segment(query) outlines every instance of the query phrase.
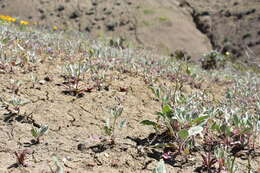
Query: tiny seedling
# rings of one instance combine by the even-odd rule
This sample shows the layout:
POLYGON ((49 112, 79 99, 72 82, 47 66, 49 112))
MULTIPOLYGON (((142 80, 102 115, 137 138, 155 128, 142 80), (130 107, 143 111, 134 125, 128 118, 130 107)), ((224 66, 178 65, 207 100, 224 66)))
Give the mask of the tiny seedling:
POLYGON ((167 173, 165 164, 163 159, 161 159, 158 164, 156 168, 154 168, 152 172, 155 173, 167 173))
POLYGON ((23 166, 23 167, 27 167, 28 166, 25 162, 26 158, 27 155, 31 153, 31 151, 27 149, 23 150, 22 152, 18 152, 14 151, 16 152, 14 153, 16 157, 17 161, 17 164, 23 166))
POLYGON ((17 95, 22 84, 22 82, 18 80, 11 79, 10 82, 10 87, 9 88, 12 92, 13 93, 17 95))
MULTIPOLYGON (((123 110, 123 107, 119 106, 115 106, 117 107, 112 108, 110 112, 111 114, 112 119, 112 123, 111 124, 110 117, 106 122, 106 123, 104 127, 105 134, 109 136, 112 144, 116 143, 115 142, 115 131, 117 120, 122 114, 123 110)), ((122 120, 119 124, 119 128, 124 128, 126 124, 126 120, 122 120)))
POLYGON ((63 166, 61 165, 63 165, 56 156, 53 156, 52 160, 54 161, 56 168, 55 172, 49 164, 49 166, 51 170, 52 173, 64 173, 65 172, 63 166))
POLYGON ((11 106, 14 111, 18 114, 20 113, 20 109, 22 105, 23 106, 29 103, 30 103, 30 101, 19 98, 15 96, 14 95, 10 101, 4 101, 3 98, 1 102, 6 105, 6 109, 11 112, 14 112, 8 108, 10 107, 8 106, 11 106))
POLYGON ((40 139, 43 135, 47 133, 49 128, 48 125, 44 125, 42 126, 38 129, 34 128, 31 129, 32 136, 36 139, 36 144, 39 144, 40 143, 40 139))

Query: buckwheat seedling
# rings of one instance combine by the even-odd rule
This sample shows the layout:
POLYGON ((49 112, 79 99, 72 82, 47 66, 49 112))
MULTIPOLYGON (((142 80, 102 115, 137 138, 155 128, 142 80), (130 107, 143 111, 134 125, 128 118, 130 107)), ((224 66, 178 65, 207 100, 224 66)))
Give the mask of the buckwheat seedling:
POLYGON ((163 159, 161 159, 157 165, 157 167, 153 169, 153 171, 151 172, 156 173, 167 173, 165 164, 163 159))
POLYGON ((36 144, 39 144, 40 143, 40 139, 43 135, 47 133, 49 128, 48 125, 44 125, 42 126, 38 129, 34 128, 31 129, 31 133, 32 135, 36 140, 36 144))
MULTIPOLYGON (((106 123, 104 127, 105 134, 109 136, 111 141, 111 144, 114 144, 115 142, 115 131, 117 120, 122 114, 123 110, 123 107, 119 106, 115 106, 117 107, 112 108, 110 113, 111 113, 112 122, 111 124, 110 117, 106 122, 106 123)), ((126 124, 126 120, 122 120, 119 124, 119 128, 124 128, 126 124)))
POLYGON ((25 167, 29 166, 25 163, 26 157, 28 154, 32 153, 32 151, 28 149, 26 149, 20 152, 16 152, 14 153, 16 157, 18 166, 20 166, 20 165, 24 167, 25 167))
POLYGON ((20 97, 13 96, 11 100, 7 102, 7 104, 12 106, 13 107, 13 111, 14 109, 17 113, 18 115, 20 112, 20 107, 25 105, 29 103, 30 103, 30 101, 19 98, 20 97))

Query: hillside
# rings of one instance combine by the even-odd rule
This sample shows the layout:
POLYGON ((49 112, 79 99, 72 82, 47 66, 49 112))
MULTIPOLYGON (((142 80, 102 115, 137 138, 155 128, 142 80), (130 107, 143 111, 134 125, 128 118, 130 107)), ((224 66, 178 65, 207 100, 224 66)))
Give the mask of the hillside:
MULTIPOLYGON (((250 70, 239 71, 235 64, 226 63, 224 67, 205 71, 198 65, 185 61, 179 61, 174 57, 162 56, 147 50, 132 48, 123 48, 117 45, 110 45, 110 39, 92 40, 85 33, 52 31, 23 24, 19 25, 0 20, 0 129, 0 172, 27 172, 56 173, 69 172, 73 173, 92 172, 152 172, 157 167, 159 160, 164 159, 167 171, 183 173, 192 172, 255 172, 259 171, 260 121, 259 115, 260 109, 260 76, 250 70)), ((213 56, 216 52, 212 52, 207 55, 213 56)), ((217 57, 227 56, 218 53, 217 57)))
POLYGON ((62 0, 58 1, 44 0, 37 1, 35 0, 0 0, 0 12, 5 15, 15 16, 50 27, 57 26, 60 30, 69 29, 77 30, 88 33, 92 38, 107 36, 111 36, 114 40, 121 38, 125 40, 124 45, 130 44, 136 47, 145 47, 146 49, 155 50, 166 55, 173 55, 176 50, 186 50, 193 60, 197 60, 212 49, 218 50, 224 53, 227 51, 233 53, 237 59, 239 57, 245 62, 256 65, 260 63, 260 46, 259 26, 260 8, 259 0, 252 0, 248 1, 242 0, 216 0, 212 1, 208 0, 165 0, 161 1, 153 0, 94 0, 90 1, 80 0, 62 0))
POLYGON ((200 58, 204 53, 209 52, 212 48, 209 39, 198 30, 197 29, 192 17, 187 10, 178 7, 179 3, 166 0, 164 4, 156 0, 145 0, 139 1, 121 0, 123 1, 112 0, 84 1, 86 0, 59 1, 43 0, 39 1, 29 0, 2 0, 0 4, 5 7, 1 9, 1 13, 12 16, 18 16, 24 19, 33 22, 37 22, 51 27, 56 26, 60 29, 75 29, 79 31, 85 32, 93 38, 105 36, 110 36, 115 40, 120 37, 126 40, 125 44, 131 43, 134 46, 144 47, 153 50, 159 50, 159 52, 169 55, 174 53, 175 50, 184 49, 195 59, 200 58))

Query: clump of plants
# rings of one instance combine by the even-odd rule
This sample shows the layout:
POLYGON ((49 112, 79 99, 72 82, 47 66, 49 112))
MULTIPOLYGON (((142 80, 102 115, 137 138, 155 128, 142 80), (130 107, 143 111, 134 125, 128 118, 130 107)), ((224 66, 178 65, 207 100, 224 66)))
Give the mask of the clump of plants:
POLYGON ((201 67, 206 70, 215 69, 219 68, 224 67, 227 61, 227 56, 217 51, 212 51, 209 53, 204 55, 204 56, 201 60, 201 67))
POLYGON ((147 120, 143 120, 140 124, 152 126, 155 129, 156 133, 155 137, 151 143, 152 144, 156 143, 157 137, 163 134, 168 136, 166 141, 161 141, 161 143, 155 145, 167 150, 174 151, 180 154, 183 153, 190 153, 195 146, 195 137, 198 135, 202 135, 205 125, 206 121, 211 117, 203 112, 195 111, 192 105, 194 97, 190 99, 186 96, 178 92, 173 95, 169 94, 169 93, 164 96, 161 96, 160 88, 155 91, 157 98, 161 100, 162 104, 161 111, 156 113, 157 117, 156 121, 147 120))
POLYGON ((188 54, 186 51, 182 50, 177 50, 174 52, 175 53, 171 55, 174 56, 177 60, 188 61, 191 59, 191 56, 189 55, 188 54))
POLYGON ((84 73, 88 70, 87 66, 84 62, 80 61, 77 63, 70 63, 66 64, 63 68, 63 70, 65 74, 64 79, 65 77, 65 82, 63 82, 63 86, 67 89, 63 92, 66 94, 72 95, 78 97, 83 96, 84 92, 88 92, 92 90, 92 87, 89 88, 85 86, 84 79, 84 73))
POLYGON ((183 93, 178 89, 166 89, 155 87, 152 88, 157 100, 161 103, 161 110, 156 113, 157 117, 155 120, 143 120, 141 124, 153 127, 155 131, 153 138, 148 138, 147 148, 161 149, 163 159, 168 160, 175 159, 177 155, 183 156, 187 163, 189 158, 195 151, 200 153, 202 161, 202 170, 210 172, 214 170, 232 172, 237 172, 237 166, 236 160, 239 158, 238 153, 243 153, 248 159, 248 170, 253 170, 250 163, 251 159, 254 155, 256 144, 256 139, 260 132, 260 119, 259 115, 260 109, 260 105, 259 98, 256 93, 258 92, 255 79, 250 81, 242 79, 235 80, 232 90, 227 90, 226 97, 220 102, 216 102, 207 91, 188 94, 183 93))

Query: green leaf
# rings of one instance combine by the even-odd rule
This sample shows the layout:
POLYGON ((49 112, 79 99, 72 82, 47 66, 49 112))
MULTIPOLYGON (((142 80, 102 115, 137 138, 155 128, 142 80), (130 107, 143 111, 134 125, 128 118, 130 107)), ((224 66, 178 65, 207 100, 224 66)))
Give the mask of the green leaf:
POLYGON ((227 135, 230 136, 231 136, 232 132, 230 127, 229 127, 225 124, 220 127, 221 132, 222 132, 227 135))
POLYGON ((157 125, 157 123, 153 121, 148 120, 144 120, 140 122, 141 124, 146 125, 152 126, 156 127, 157 125))
POLYGON ((220 132, 220 126, 215 122, 214 122, 211 127, 211 129, 216 131, 220 132))
POLYGON ((38 131, 34 128, 32 128, 31 131, 32 136, 36 138, 38 137, 38 131))
POLYGON ((240 134, 247 134, 252 133, 250 132, 254 129, 250 128, 245 128, 245 130, 244 128, 240 134))
POLYGON ((165 118, 165 114, 162 112, 156 112, 156 115, 161 116, 163 118, 165 118))
POLYGON ((209 116, 203 116, 199 117, 193 120, 192 123, 193 124, 199 125, 209 118, 209 116))
POLYGON ((10 38, 6 38, 2 40, 3 44, 9 43, 7 42, 11 39, 10 38))
POLYGON ((112 135, 112 128, 110 128, 106 126, 104 126, 104 130, 107 136, 108 135, 112 135))
POLYGON ((235 115, 233 115, 233 119, 235 126, 239 127, 237 126, 239 126, 239 122, 240 122, 238 117, 235 113, 235 115))
POLYGON ((188 131, 189 136, 194 136, 198 134, 201 134, 203 130, 203 127, 201 126, 193 126, 195 127, 191 127, 188 131))
POLYGON ((165 164, 163 159, 161 159, 158 164, 157 168, 153 169, 153 173, 167 173, 165 164))
POLYGON ((157 98, 159 99, 161 94, 160 89, 161 88, 156 88, 155 92, 154 92, 157 98))
POLYGON ((187 139, 189 137, 189 133, 188 130, 184 129, 182 131, 181 129, 178 133, 178 136, 183 140, 187 139))
POLYGON ((126 126, 127 120, 122 120, 119 124, 119 128, 124 128, 126 126))
POLYGON ((172 109, 169 105, 165 105, 162 110, 163 113, 167 115, 168 114, 172 113, 172 109))

